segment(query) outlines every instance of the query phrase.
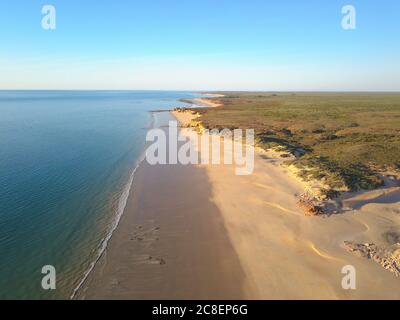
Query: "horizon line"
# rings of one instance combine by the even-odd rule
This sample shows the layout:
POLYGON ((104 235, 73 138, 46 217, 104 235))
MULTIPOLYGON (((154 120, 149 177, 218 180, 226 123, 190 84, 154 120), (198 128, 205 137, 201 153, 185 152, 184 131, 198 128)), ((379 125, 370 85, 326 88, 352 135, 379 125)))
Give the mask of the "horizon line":
POLYGON ((250 92, 263 93, 400 93, 400 90, 395 91, 393 90, 200 90, 178 89, 53 89, 38 89, 32 88, 20 89, 22 88, 4 89, 0 88, 0 92, 3 91, 67 91, 96 91, 100 92, 111 91, 123 91, 127 92, 132 91, 163 92, 181 92, 204 93, 231 92, 245 92, 252 93, 250 92))

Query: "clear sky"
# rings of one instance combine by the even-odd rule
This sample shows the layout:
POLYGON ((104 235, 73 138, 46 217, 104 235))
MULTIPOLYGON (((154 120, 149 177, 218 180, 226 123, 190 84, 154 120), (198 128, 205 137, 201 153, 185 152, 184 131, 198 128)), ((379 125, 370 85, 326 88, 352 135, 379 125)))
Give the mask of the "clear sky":
POLYGON ((230 90, 293 90, 400 91, 400 0, 275 0, 88 0, 0 0, 0 89, 127 89, 230 90), (344 30, 341 25, 343 5, 352 4, 356 9, 356 30, 344 30), (56 30, 42 29, 42 7, 45 3, 56 7, 56 30))

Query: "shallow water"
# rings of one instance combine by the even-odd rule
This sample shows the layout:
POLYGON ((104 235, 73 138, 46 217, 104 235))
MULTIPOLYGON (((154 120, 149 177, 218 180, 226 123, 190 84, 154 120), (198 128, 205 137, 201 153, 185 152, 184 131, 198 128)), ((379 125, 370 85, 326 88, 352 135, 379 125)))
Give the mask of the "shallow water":
POLYGON ((0 91, 0 298, 69 298, 97 258, 123 210, 124 201, 132 181, 132 174, 143 152, 146 132, 154 121, 149 110, 170 108, 181 104, 176 99, 194 97, 191 93, 179 92, 104 91, 0 91), (44 265, 53 265, 57 273, 56 290, 43 290, 41 286, 42 277, 41 270, 44 265))

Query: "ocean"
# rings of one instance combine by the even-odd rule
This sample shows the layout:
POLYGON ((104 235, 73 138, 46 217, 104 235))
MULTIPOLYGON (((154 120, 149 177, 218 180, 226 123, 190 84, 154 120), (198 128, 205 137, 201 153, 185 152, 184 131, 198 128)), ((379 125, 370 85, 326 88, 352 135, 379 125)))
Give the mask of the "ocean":
POLYGON ((184 92, 132 91, 0 91, 0 299, 69 299, 80 285, 104 249, 123 211, 134 177, 134 171, 143 156, 146 131, 155 124, 150 110, 168 109, 174 106, 183 106, 177 100, 183 98, 193 98, 195 94, 184 92), (56 290, 44 290, 41 285, 43 276, 42 269, 45 265, 55 266, 56 274, 56 290))

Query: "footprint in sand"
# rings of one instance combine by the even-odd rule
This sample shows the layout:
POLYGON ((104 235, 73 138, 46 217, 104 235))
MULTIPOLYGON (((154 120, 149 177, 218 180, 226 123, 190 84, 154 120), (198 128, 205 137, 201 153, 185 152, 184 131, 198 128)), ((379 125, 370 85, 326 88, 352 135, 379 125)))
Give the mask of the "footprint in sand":
POLYGON ((111 287, 118 287, 120 284, 119 280, 116 278, 112 278, 110 282, 111 287))
POLYGON ((135 264, 140 264, 159 265, 165 265, 166 263, 165 259, 157 257, 154 257, 148 254, 138 254, 133 257, 132 262, 135 264))
POLYGON ((138 225, 130 236, 131 241, 144 242, 159 241, 158 232, 160 229, 160 227, 153 227, 148 229, 144 229, 143 225, 138 225))
POLYGON ((154 258, 151 256, 150 255, 148 262, 150 264, 162 265, 166 264, 166 261, 164 259, 160 258, 154 258))

